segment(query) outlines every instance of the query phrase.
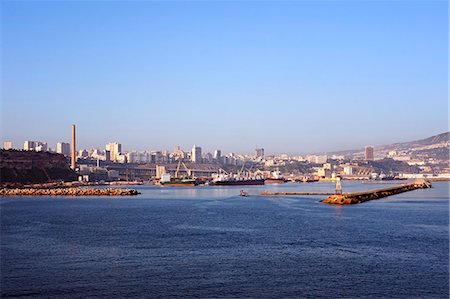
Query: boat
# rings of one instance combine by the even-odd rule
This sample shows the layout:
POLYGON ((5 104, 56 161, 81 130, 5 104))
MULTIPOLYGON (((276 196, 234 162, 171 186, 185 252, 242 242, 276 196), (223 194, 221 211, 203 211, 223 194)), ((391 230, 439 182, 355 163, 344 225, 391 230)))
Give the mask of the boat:
POLYGON ((219 172, 212 175, 213 179, 210 185, 217 186, 221 186, 254 185, 264 185, 264 181, 265 181, 264 177, 257 175, 254 173, 250 173, 250 171, 243 171, 245 163, 244 163, 241 169, 237 174, 229 173, 222 169, 219 169, 219 172))
POLYGON ((172 179, 169 181, 161 181, 158 183, 162 186, 166 186, 183 187, 188 187, 197 186, 198 184, 198 182, 194 179, 172 179))
POLYGON ((307 176, 302 177, 299 181, 300 183, 304 182, 302 183, 318 182, 319 180, 319 178, 315 176, 311 177, 307 176))
POLYGON ((212 185, 217 186, 228 186, 247 185, 264 185, 265 181, 264 179, 244 179, 230 178, 228 179, 213 181, 212 185))
POLYGON ((195 179, 183 178, 172 178, 170 174, 166 173, 163 173, 161 177, 158 183, 158 184, 162 186, 188 187, 197 186, 199 182, 195 179))
POLYGON ((265 179, 264 183, 267 184, 281 184, 286 182, 286 180, 282 177, 281 172, 277 170, 277 171, 272 172, 272 174, 270 178, 265 179))

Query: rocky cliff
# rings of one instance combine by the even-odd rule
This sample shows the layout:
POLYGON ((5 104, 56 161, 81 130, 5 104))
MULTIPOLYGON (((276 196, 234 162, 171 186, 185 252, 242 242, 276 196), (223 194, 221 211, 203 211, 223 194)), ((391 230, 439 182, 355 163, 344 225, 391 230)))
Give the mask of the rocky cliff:
POLYGON ((2 150, 0 152, 0 184, 11 183, 42 183, 56 181, 72 181, 77 179, 77 176, 75 172, 69 168, 69 164, 66 157, 60 154, 45 152, 10 150, 2 150))

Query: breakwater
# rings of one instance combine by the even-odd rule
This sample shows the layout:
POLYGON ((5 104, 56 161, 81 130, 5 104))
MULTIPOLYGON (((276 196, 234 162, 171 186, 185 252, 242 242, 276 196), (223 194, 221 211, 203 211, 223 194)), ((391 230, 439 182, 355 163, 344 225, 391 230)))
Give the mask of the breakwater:
POLYGON ((53 188, 49 189, 27 188, 16 188, 12 189, 4 188, 0 188, 0 196, 131 196, 141 194, 136 190, 132 189, 110 188, 53 188))
POLYGON ((323 200, 321 202, 332 204, 340 205, 355 204, 378 199, 397 194, 418 189, 431 188, 431 182, 424 180, 416 180, 415 182, 404 184, 398 186, 385 188, 376 189, 359 192, 338 194, 334 194, 323 200))
POLYGON ((273 192, 265 191, 261 193, 262 196, 266 196, 281 195, 300 195, 298 196, 305 195, 332 195, 335 193, 325 192, 273 192))

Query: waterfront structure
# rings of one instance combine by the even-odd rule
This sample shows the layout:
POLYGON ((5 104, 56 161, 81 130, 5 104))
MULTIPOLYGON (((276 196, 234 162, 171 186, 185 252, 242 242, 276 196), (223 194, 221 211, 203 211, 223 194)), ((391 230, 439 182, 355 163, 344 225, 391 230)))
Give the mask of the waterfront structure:
POLYGON ((201 163, 202 161, 202 148, 195 145, 192 148, 191 161, 195 163, 201 163))
POLYGON ((72 126, 72 135, 71 152, 71 169, 74 170, 76 169, 76 127, 74 123, 72 126))
POLYGON ((262 158, 260 159, 264 158, 264 148, 258 148, 255 150, 256 154, 256 158, 262 158))
POLYGON ((365 149, 365 160, 368 161, 373 161, 374 159, 374 147, 372 146, 366 146, 365 149))
POLYGON ((122 145, 120 143, 114 142, 112 143, 108 143, 106 146, 106 150, 109 151, 110 155, 110 160, 114 162, 119 162, 117 161, 122 160, 120 156, 121 154, 122 149, 122 145))
POLYGON ((12 141, 4 141, 3 148, 3 149, 8 150, 13 148, 13 146, 12 141))
POLYGON ((58 142, 56 146, 56 152, 63 155, 68 156, 70 155, 70 144, 68 143, 62 142, 58 142))

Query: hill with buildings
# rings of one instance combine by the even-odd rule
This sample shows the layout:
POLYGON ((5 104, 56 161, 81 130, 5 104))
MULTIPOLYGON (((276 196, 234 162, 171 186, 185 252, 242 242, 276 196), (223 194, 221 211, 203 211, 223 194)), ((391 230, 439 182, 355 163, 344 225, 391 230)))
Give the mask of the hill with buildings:
MULTIPOLYGON (((386 154, 390 151, 405 151, 409 152, 424 151, 431 155, 435 155, 438 153, 439 156, 443 158, 443 155, 448 158, 449 148, 450 132, 443 133, 426 138, 418 140, 391 144, 379 146, 374 147, 375 152, 379 153, 386 153, 386 154)), ((363 155, 364 153, 364 147, 359 149, 348 150, 333 152, 329 153, 329 155, 335 154, 336 155, 346 155, 344 156, 363 155)))
POLYGON ((44 183, 58 181, 72 181, 77 180, 77 174, 69 168, 69 164, 66 157, 64 155, 47 152, 26 151, 16 150, 5 150, 3 148, 0 152, 0 184, 15 183, 44 183))

